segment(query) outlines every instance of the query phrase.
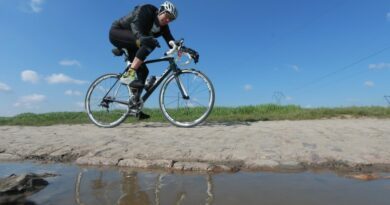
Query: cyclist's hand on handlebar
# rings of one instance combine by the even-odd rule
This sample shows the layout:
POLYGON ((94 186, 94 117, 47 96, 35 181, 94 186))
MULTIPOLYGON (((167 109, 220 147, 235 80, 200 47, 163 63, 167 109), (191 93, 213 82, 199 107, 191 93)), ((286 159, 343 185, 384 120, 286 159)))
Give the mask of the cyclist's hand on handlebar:
POLYGON ((193 49, 185 47, 183 48, 183 52, 185 52, 189 54, 196 64, 199 60, 199 53, 193 49))
POLYGON ((140 37, 140 42, 141 46, 145 46, 151 48, 160 47, 160 45, 158 41, 154 37, 150 36, 140 37))

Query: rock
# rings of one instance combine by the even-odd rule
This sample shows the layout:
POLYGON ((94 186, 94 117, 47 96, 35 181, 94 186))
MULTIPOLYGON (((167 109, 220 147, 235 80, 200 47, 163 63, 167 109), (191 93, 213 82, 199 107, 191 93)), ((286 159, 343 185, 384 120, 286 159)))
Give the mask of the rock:
POLYGON ((366 181, 375 180, 381 178, 378 175, 374 174, 356 174, 354 175, 348 175, 347 177, 360 180, 366 181))
POLYGON ((44 173, 46 174, 39 174, 30 173, 26 174, 17 175, 13 174, 8 177, 0 179, 0 204, 18 204, 26 201, 26 197, 41 190, 49 184, 44 178, 46 177, 57 176, 56 174, 44 173))
POLYGON ((208 172, 212 172, 216 173, 221 172, 236 172, 240 170, 240 167, 236 166, 219 165, 210 165, 207 169, 208 172))
POLYGON ((170 168, 173 166, 173 161, 171 160, 151 160, 133 159, 122 159, 118 164, 118 166, 122 166, 140 168, 144 168, 149 169, 156 168, 158 169, 165 168, 163 169, 170 168))
POLYGON ((172 166, 173 170, 188 171, 207 171, 210 166, 208 163, 196 162, 177 162, 172 166))
POLYGON ((382 179, 390 179, 390 176, 383 176, 379 174, 373 173, 360 173, 356 174, 346 175, 346 177, 350 178, 364 181, 368 181, 382 179))
POLYGON ((0 195, 7 194, 14 194, 21 193, 27 191, 35 191, 45 187, 48 183, 44 178, 43 180, 44 177, 57 176, 54 174, 48 174, 50 173, 43 174, 39 174, 29 173, 27 174, 17 175, 13 174, 6 178, 2 179, 0 179, 0 195))
POLYGON ((76 164, 85 165, 97 165, 110 166, 114 166, 118 164, 119 159, 115 158, 97 157, 93 156, 83 156, 85 157, 81 157, 76 160, 76 164))
POLYGON ((0 151, 0 161, 14 161, 21 160, 22 158, 16 155, 5 153, 1 153, 0 151))

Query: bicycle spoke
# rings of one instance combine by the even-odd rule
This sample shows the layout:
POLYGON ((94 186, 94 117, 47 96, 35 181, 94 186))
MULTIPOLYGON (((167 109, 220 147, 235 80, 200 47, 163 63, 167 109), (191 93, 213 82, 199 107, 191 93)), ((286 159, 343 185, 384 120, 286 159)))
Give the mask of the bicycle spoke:
POLYGON ((206 107, 206 106, 196 101, 190 101, 201 106, 202 107, 206 107))
POLYGON ((165 105, 169 105, 173 103, 178 101, 179 100, 175 100, 171 101, 165 104, 165 105))
POLYGON ((99 126, 104 127, 112 127, 117 125, 123 121, 127 116, 128 111, 129 107, 119 102, 126 102, 130 99, 128 87, 117 83, 118 77, 116 74, 107 74, 97 79, 94 83, 89 89, 87 93, 86 102, 86 107, 88 115, 92 122, 99 126))
POLYGON ((207 78, 200 74, 195 71, 184 71, 178 76, 181 80, 181 83, 184 83, 183 87, 189 96, 189 99, 185 99, 182 95, 176 80, 172 77, 168 79, 165 85, 163 86, 160 98, 161 102, 160 103, 164 116, 170 121, 174 124, 178 126, 189 127, 198 124, 204 120, 208 115, 211 111, 214 101, 214 92, 212 89, 211 81, 210 83, 207 78))

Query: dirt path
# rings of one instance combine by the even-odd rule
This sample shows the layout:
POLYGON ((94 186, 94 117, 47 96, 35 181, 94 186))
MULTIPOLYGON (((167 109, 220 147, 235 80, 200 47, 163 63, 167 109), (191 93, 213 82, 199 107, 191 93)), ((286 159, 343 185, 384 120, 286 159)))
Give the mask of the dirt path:
POLYGON ((390 120, 376 119, 332 119, 330 120, 295 121, 278 121, 235 124, 209 124, 189 129, 177 128, 168 124, 154 123, 124 124, 116 128, 108 129, 99 128, 93 125, 61 125, 41 127, 13 126, 0 126, 0 161, 9 160, 32 159, 62 162, 75 161, 79 164, 100 165, 112 165, 145 168, 165 168, 177 170, 221 170, 225 171, 238 169, 267 170, 319 168, 390 171, 390 120))

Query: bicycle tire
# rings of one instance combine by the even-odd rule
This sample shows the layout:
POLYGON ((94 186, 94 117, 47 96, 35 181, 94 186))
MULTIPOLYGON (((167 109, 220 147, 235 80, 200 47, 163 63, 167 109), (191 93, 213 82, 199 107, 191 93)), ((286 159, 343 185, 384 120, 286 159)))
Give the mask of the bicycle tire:
POLYGON ((85 108, 89 118, 94 124, 100 127, 107 128, 111 128, 116 126, 123 122, 127 118, 129 111, 129 107, 123 104, 112 101, 107 101, 103 102, 103 99, 106 95, 106 99, 121 100, 125 102, 128 102, 132 94, 131 93, 130 88, 126 85, 121 84, 118 80, 120 78, 120 74, 105 74, 96 79, 90 86, 87 92, 85 99, 85 108), (114 88, 109 90, 112 86, 114 88), (108 89, 110 92, 108 93, 108 89))
POLYGON ((176 75, 183 85, 190 99, 185 99, 183 98, 178 86, 175 75, 169 76, 164 83, 160 91, 159 104, 164 117, 172 124, 179 127, 193 127, 205 121, 211 112, 213 108, 215 100, 215 91, 212 83, 206 75, 199 71, 194 69, 188 69, 182 70, 176 75), (178 104, 173 105, 174 101, 178 104))

